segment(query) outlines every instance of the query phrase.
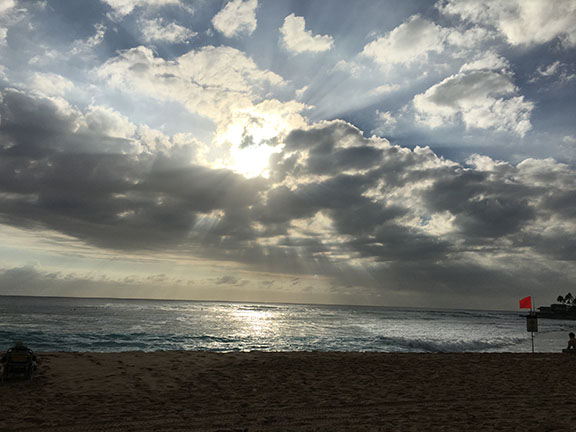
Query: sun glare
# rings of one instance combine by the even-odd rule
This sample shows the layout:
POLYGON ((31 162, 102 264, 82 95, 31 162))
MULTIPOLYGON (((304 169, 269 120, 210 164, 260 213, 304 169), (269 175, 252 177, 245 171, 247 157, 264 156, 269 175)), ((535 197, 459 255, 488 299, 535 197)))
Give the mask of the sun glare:
POLYGON ((268 177, 268 168, 270 156, 277 151, 275 148, 265 144, 242 147, 239 146, 232 149, 231 153, 232 163, 232 169, 237 172, 245 176, 250 178, 259 176, 268 177))
POLYGON ((279 137, 288 129, 288 125, 279 116, 260 113, 247 113, 227 128, 226 132, 221 135, 219 140, 230 144, 230 152, 227 167, 248 178, 259 176, 268 177, 269 160, 271 155, 280 151, 281 147, 277 142, 279 137))

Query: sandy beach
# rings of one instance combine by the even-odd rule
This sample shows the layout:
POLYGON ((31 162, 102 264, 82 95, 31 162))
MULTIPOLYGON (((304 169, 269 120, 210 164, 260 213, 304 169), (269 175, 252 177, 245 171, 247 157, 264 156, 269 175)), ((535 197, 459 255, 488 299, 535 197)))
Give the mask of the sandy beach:
POLYGON ((40 369, 31 382, 8 382, 0 386, 0 431, 11 431, 343 431, 576 431, 576 394, 573 383, 576 356, 557 354, 467 354, 307 353, 226 353, 168 351, 149 353, 39 353, 40 369))

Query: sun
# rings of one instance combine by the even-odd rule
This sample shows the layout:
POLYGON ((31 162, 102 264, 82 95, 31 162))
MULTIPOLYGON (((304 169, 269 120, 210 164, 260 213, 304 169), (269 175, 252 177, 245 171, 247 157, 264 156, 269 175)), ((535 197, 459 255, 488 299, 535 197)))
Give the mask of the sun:
POLYGON ((231 153, 232 163, 232 167, 234 171, 246 177, 250 178, 259 176, 268 177, 269 173, 269 162, 270 156, 278 151, 277 149, 266 144, 260 144, 256 145, 251 145, 247 147, 241 147, 239 146, 232 148, 231 153))
POLYGON ((289 127, 279 116, 252 112, 246 115, 236 119, 218 139, 229 144, 229 154, 227 158, 226 167, 246 177, 250 178, 259 176, 268 177, 270 156, 282 150, 281 138, 289 127))

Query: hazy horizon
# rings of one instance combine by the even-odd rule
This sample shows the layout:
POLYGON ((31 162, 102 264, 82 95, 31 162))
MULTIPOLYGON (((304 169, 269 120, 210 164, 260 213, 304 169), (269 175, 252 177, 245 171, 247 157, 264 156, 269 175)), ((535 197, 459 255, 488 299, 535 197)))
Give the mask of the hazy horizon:
MULTIPOLYGON (((163 301, 172 302, 209 303, 243 304, 246 305, 271 305, 276 306, 280 305, 307 306, 345 307, 374 308, 379 308, 395 310, 436 311, 467 311, 496 312, 523 313, 518 308, 506 309, 491 308, 493 309, 472 308, 431 307, 419 306, 385 305, 363 304, 333 303, 309 303, 266 301, 232 300, 204 299, 161 298, 121 297, 105 297, 42 295, 31 294, 27 295, 13 294, 0 294, 0 298, 5 297, 29 298, 84 300, 142 301, 163 302, 163 301)), ((539 304, 535 307, 548 306, 548 304, 539 304)), ((522 317, 525 315, 518 315, 522 317)))
POLYGON ((346 1, 179 0, 0 0, 0 295, 199 300, 500 310, 517 310, 518 300, 531 294, 543 306, 574 289, 576 267, 576 3, 570 0, 497 1, 415 0, 403 2, 360 0, 351 5, 346 1))

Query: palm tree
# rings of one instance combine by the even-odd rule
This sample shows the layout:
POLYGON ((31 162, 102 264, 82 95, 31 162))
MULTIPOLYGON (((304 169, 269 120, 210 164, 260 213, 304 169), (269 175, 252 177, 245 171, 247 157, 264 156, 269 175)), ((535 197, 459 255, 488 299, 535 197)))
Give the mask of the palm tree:
POLYGON ((573 304, 574 300, 574 298, 571 293, 568 293, 564 298, 565 302, 568 304, 573 304))
POLYGON ((559 295, 556 300, 559 303, 564 304, 565 300, 563 296, 559 295))

